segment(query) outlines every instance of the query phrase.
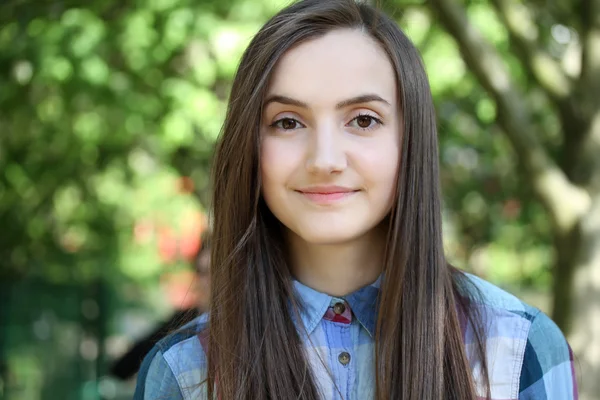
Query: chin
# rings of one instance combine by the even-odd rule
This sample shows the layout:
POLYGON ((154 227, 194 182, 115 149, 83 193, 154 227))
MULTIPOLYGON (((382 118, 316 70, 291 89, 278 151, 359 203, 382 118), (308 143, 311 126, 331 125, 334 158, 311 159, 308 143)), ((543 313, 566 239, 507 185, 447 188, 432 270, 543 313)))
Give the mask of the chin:
POLYGON ((319 228, 315 227, 295 229, 294 232, 298 237, 307 243, 315 245, 337 245, 347 243, 357 239, 366 233, 353 227, 338 227, 334 228, 324 226, 319 228))

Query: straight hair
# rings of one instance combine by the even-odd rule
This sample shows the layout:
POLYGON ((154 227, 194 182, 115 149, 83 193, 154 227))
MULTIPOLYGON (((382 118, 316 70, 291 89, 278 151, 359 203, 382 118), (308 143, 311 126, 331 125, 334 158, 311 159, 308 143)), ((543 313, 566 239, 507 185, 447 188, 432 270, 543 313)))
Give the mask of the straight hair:
POLYGON ((269 210, 261 194, 260 161, 260 130, 264 98, 277 61, 292 47, 339 29, 356 29, 373 38, 386 53, 396 74, 399 110, 403 126, 401 154, 395 201, 390 212, 375 337, 375 398, 379 400, 474 400, 478 397, 463 339, 462 319, 474 327, 477 355, 483 374, 483 395, 489 396, 482 317, 473 304, 472 289, 464 275, 447 263, 443 251, 436 119, 429 83, 418 51, 393 20, 374 7, 351 0, 304 0, 291 5, 270 19, 255 36, 244 53, 233 84, 223 131, 217 146, 213 167, 213 214, 211 304, 206 351, 208 359, 207 384, 208 397, 224 400, 251 400, 284 399, 317 400, 320 396, 294 320, 300 321, 284 242, 282 225, 269 210))

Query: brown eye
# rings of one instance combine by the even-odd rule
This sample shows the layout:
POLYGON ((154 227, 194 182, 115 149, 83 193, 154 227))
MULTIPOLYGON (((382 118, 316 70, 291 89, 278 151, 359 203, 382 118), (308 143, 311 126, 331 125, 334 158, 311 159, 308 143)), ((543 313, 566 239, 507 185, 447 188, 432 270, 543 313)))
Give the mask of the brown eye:
POLYGON ((294 130, 303 127, 303 125, 296 120, 292 118, 282 118, 271 125, 271 126, 284 130, 294 130))
POLYGON ((367 128, 371 125, 373 118, 369 116, 360 116, 356 118, 357 125, 361 128, 365 129, 367 128))
POLYGON ((349 124, 351 126, 357 129, 364 131, 370 130, 374 129, 383 124, 381 120, 373 116, 366 114, 362 114, 355 117, 349 124))
POLYGON ((296 126, 296 121, 292 119, 286 119, 288 118, 281 120, 281 127, 286 130, 290 130, 295 128, 296 126))

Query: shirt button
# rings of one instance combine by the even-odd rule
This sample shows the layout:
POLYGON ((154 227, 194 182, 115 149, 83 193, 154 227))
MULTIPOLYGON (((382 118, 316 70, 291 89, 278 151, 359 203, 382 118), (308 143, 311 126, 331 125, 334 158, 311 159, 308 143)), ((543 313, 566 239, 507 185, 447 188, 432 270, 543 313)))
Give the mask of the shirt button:
POLYGON ((345 366, 345 365, 349 364, 351 357, 349 353, 347 352, 343 352, 339 354, 338 359, 341 364, 345 366))
POLYGON ((339 302, 335 304, 333 309, 335 314, 339 315, 344 313, 344 312, 346 308, 344 304, 345 303, 339 302))

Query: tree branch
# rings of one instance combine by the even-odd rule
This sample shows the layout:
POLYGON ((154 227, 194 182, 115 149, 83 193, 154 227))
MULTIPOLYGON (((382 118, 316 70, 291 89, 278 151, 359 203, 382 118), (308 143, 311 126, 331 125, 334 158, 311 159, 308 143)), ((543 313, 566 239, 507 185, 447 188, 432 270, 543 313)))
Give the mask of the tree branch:
POLYGON ((580 110, 585 119, 585 125, 583 131, 583 136, 579 149, 579 159, 576 167, 578 172, 583 178, 589 190, 600 193, 600 147, 600 0, 582 0, 581 6, 582 24, 582 67, 578 87, 580 110))
POLYGON ((582 115, 579 102, 573 97, 574 83, 565 73, 560 64, 538 45, 538 40, 539 31, 527 7, 520 3, 501 0, 491 0, 509 33, 511 41, 529 75, 546 93, 557 109, 561 120, 564 145, 560 161, 560 166, 572 182, 575 178, 575 184, 580 176, 575 170, 577 166, 581 151, 580 149, 584 140, 585 120, 582 115))
POLYGON ((554 0, 550 1, 546 0, 528 0, 522 3, 527 4, 527 9, 536 9, 537 13, 542 13, 552 16, 554 21, 561 24, 572 28, 579 32, 581 28, 581 19, 578 12, 580 4, 582 0, 554 0))
POLYGON ((594 114, 595 110, 600 104, 600 96, 597 94, 600 93, 600 0, 584 0, 582 3, 583 29, 582 36, 582 70, 580 79, 582 87, 585 91, 589 100, 593 100, 594 109, 590 111, 594 114))
POLYGON ((515 47, 529 72, 535 80, 546 92, 551 97, 554 102, 559 103, 571 94, 571 82, 562 69, 559 63, 555 60, 545 51, 538 46, 537 39, 539 33, 535 23, 531 17, 530 12, 525 5, 515 2, 509 2, 501 0, 491 0, 510 35, 510 40, 514 43, 515 47))
POLYGON ((523 99, 523 94, 518 91, 499 55, 474 27, 469 21, 463 8, 453 0, 430 0, 430 3, 437 12, 439 19, 458 44, 464 59, 481 84, 495 100, 498 111, 498 121, 509 140, 526 172, 526 176, 537 196, 549 212, 556 227, 564 232, 570 229, 589 206, 590 198, 587 192, 571 183, 562 171, 551 159, 544 148, 533 133, 536 129, 530 120, 529 106, 523 99), (564 207, 567 203, 571 207, 564 207))

